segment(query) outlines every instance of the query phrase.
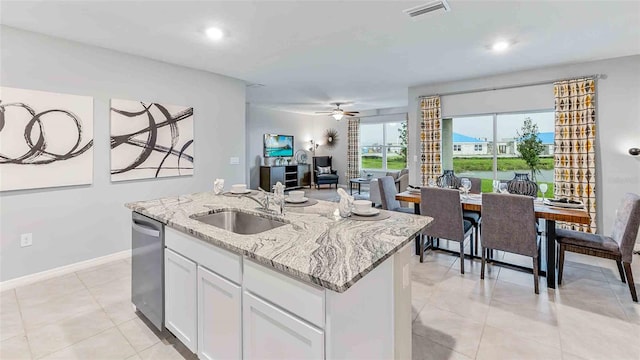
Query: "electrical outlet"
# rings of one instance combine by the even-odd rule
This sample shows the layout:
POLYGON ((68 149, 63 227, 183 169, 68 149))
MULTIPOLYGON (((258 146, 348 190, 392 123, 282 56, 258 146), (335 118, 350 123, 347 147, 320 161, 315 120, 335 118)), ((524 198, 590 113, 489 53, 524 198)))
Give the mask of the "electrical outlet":
POLYGON ((21 234, 20 241, 21 248, 22 247, 26 247, 31 246, 33 242, 32 239, 32 233, 24 233, 26 234, 21 234))
POLYGON ((241 162, 240 161, 239 157, 230 157, 230 159, 229 163, 232 165, 237 165, 241 162))

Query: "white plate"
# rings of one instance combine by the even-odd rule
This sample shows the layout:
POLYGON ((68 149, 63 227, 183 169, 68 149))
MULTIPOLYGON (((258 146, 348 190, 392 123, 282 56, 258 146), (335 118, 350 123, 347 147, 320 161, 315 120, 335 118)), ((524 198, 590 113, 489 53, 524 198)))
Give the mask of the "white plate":
POLYGON ((411 188, 407 188, 407 191, 411 193, 421 193, 421 189, 411 188))
POLYGON ((307 197, 303 197, 300 199, 298 199, 294 200, 288 196, 286 197, 285 198, 285 202, 297 204, 298 203, 303 203, 307 201, 308 201, 308 199, 307 197))
POLYGON ((375 208, 370 208, 372 209, 365 211, 367 212, 358 212, 358 211, 354 209, 353 212, 355 215, 364 216, 372 216, 376 215, 380 213, 380 210, 375 208))
POLYGON ((251 189, 246 189, 245 191, 239 192, 231 190, 230 189, 230 193, 235 194, 247 194, 251 192, 251 189))

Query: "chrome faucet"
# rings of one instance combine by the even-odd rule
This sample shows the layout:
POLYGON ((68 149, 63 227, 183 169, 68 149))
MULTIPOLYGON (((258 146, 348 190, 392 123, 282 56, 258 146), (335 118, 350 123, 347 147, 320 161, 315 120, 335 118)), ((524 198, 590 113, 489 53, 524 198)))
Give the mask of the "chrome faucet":
POLYGON ((264 197, 262 201, 259 200, 253 196, 249 195, 243 195, 243 197, 248 198, 254 201, 260 205, 260 210, 266 211, 270 211, 269 206, 270 208, 270 193, 266 191, 259 187, 258 190, 260 190, 264 195, 264 197))

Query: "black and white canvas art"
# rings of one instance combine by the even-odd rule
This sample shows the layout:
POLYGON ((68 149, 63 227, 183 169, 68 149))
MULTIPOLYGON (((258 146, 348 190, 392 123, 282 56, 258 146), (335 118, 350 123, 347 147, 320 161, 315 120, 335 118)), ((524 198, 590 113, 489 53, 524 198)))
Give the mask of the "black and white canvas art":
POLYGON ((111 99, 111 180, 114 181, 192 175, 194 167, 193 136, 193 108, 189 107, 137 101, 111 99))
POLYGON ((91 97, 5 87, 0 87, 0 191, 91 184, 93 177, 93 98, 91 97))

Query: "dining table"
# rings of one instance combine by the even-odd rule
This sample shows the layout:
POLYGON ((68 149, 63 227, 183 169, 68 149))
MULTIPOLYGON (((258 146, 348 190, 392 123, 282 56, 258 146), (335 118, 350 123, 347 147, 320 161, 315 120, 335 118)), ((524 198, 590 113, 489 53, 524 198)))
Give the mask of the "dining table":
MULTIPOLYGON (((545 220, 546 224, 546 258, 543 257, 546 263, 546 272, 543 265, 540 270, 540 275, 546 276, 547 280, 547 288, 556 288, 556 221, 568 222, 582 224, 589 224, 591 220, 589 213, 585 209, 575 208, 567 208, 548 205, 541 201, 534 201, 535 218, 545 220)), ((482 213, 482 198, 481 194, 461 194, 461 202, 463 210, 473 211, 482 213)), ((414 210, 416 214, 420 214, 420 208, 421 196, 419 192, 415 191, 404 191, 396 195, 397 200, 414 204, 414 210)))

